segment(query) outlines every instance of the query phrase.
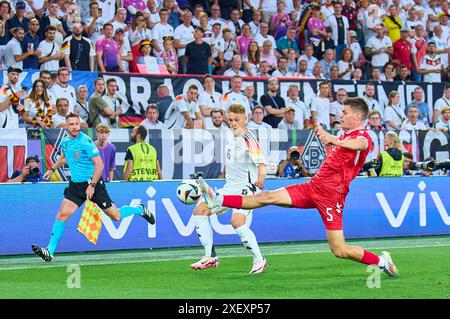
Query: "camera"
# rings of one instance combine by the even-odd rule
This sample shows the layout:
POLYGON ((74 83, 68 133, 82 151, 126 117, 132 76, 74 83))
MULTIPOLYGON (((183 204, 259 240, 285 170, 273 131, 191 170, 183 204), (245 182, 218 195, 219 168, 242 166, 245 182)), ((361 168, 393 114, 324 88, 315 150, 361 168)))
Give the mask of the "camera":
POLYGON ((38 167, 29 167, 29 173, 27 177, 28 178, 39 178, 40 176, 40 171, 38 167))
POLYGON ((412 162, 410 163, 408 168, 411 170, 418 170, 423 169, 435 171, 436 170, 446 170, 450 169, 450 160, 439 161, 431 160, 430 161, 420 162, 412 162))
POLYGON ((300 154, 299 151, 295 150, 293 150, 290 154, 290 159, 294 161, 296 161, 300 158, 300 154))

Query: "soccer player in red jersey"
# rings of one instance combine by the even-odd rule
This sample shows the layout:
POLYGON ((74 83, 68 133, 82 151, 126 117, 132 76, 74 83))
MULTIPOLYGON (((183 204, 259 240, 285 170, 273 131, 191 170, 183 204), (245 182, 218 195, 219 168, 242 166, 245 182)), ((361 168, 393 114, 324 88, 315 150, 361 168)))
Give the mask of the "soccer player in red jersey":
POLYGON ((328 243, 334 255, 340 258, 349 259, 370 265, 376 265, 390 276, 397 276, 398 272, 388 252, 384 251, 379 256, 360 247, 346 245, 343 232, 342 215, 345 203, 345 198, 349 191, 349 184, 358 174, 372 148, 372 141, 364 126, 368 111, 368 106, 362 98, 357 97, 345 99, 341 120, 341 126, 346 132, 339 137, 330 134, 322 128, 320 124, 315 124, 315 132, 324 145, 331 145, 331 151, 315 176, 309 181, 305 183, 292 185, 271 191, 264 191, 253 196, 231 195, 217 195, 202 178, 200 183, 207 206, 211 209, 217 206, 222 206, 239 209, 252 209, 268 205, 275 205, 296 208, 316 208, 320 214, 326 229, 328 243))

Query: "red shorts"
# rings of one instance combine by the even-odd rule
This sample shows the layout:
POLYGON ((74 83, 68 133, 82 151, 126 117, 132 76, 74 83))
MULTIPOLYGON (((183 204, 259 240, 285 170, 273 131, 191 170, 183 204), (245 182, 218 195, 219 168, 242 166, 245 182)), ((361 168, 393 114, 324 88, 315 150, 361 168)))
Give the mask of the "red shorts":
POLYGON ((291 207, 302 208, 316 208, 320 214, 326 229, 329 230, 343 230, 342 217, 346 195, 333 191, 327 192, 319 191, 312 186, 310 182, 301 184, 296 184, 285 187, 289 194, 291 199, 291 207))

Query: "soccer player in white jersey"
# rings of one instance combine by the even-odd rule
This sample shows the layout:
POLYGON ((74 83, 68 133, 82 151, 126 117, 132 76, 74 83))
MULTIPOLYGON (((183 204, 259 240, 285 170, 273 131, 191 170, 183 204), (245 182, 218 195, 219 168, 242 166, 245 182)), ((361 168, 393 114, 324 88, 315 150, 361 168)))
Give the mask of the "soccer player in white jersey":
MULTIPOLYGON (((228 115, 230 130, 228 130, 226 146, 226 162, 224 171, 226 182, 222 190, 223 194, 254 194, 260 192, 264 185, 264 181, 266 174, 266 161, 256 137, 246 128, 246 110, 244 106, 237 104, 233 104, 229 106, 228 115)), ((221 207, 217 207, 211 210, 206 205, 203 198, 197 205, 193 212, 193 216, 195 227, 201 243, 205 249, 205 256, 195 263, 190 266, 194 269, 204 269, 219 266, 219 261, 216 255, 213 243, 213 231, 209 219, 210 214, 222 214, 229 208, 221 207)), ((262 257, 255 235, 245 223, 252 210, 233 209, 231 220, 231 224, 240 238, 244 246, 253 255, 253 263, 250 274, 255 274, 263 272, 268 266, 266 259, 262 257)), ((201 176, 198 180, 200 186, 203 182, 201 176)))
POLYGON ((188 91, 186 95, 182 94, 178 95, 167 110, 165 116, 164 127, 170 129, 188 128, 190 129, 198 127, 199 128, 204 128, 204 125, 197 98, 198 94, 198 87, 195 85, 189 85, 188 91))

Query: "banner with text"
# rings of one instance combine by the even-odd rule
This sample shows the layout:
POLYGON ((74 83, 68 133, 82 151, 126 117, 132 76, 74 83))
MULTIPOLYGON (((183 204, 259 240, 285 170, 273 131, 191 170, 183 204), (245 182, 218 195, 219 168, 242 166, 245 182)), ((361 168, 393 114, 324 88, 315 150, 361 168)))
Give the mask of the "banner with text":
MULTIPOLYGON (((217 178, 223 169, 225 161, 226 130, 189 130, 185 129, 169 130, 150 130, 146 140, 156 148, 164 179, 178 179, 189 178, 190 173, 203 172, 207 178, 217 178)), ((305 166, 312 172, 316 172, 326 156, 326 149, 320 141, 311 130, 269 130, 262 129, 253 131, 260 143, 262 151, 266 155, 267 161, 272 167, 276 167, 279 162, 285 159, 287 149, 293 145, 300 146, 301 152, 301 158, 305 166)), ((399 131, 398 133, 403 145, 403 151, 412 153, 414 161, 421 161, 430 156, 437 160, 450 159, 450 135, 441 131, 399 131)), ((109 140, 116 146, 116 163, 115 180, 122 179, 124 160, 127 148, 133 143, 130 138, 131 129, 112 129, 109 140)), ((61 154, 60 145, 61 140, 67 133, 61 129, 47 129, 42 131, 45 137, 43 141, 45 149, 47 168, 54 164, 61 154)), ((373 151, 368 155, 367 161, 377 158, 380 152, 384 150, 384 131, 369 131, 374 146, 373 151)), ((70 173, 67 167, 61 167, 55 177, 54 181, 67 181, 70 173)), ((92 133, 95 140, 95 130, 86 130, 86 133, 92 133)))
MULTIPOLYGON (((164 84, 168 87, 172 97, 182 93, 186 93, 189 86, 193 84, 197 85, 199 89, 199 93, 203 92, 202 80, 202 76, 191 75, 187 76, 183 75, 171 76, 167 75, 161 76, 133 74, 105 73, 100 73, 105 79, 114 78, 117 80, 119 91, 126 96, 131 106, 127 113, 123 118, 126 119, 128 115, 143 114, 148 104, 158 102, 157 89, 159 85, 164 84)), ((338 80, 331 81, 334 93, 341 88, 345 89, 349 96, 363 96, 366 84, 370 82, 377 82, 375 98, 379 101, 381 105, 387 106, 389 93, 393 90, 400 92, 400 104, 404 106, 412 102, 412 94, 414 89, 418 86, 423 88, 425 95, 425 101, 429 107, 429 114, 433 113, 432 109, 435 101, 443 95, 443 89, 446 83, 408 82, 364 81, 338 80)), ((294 84, 300 88, 300 98, 308 107, 313 97, 317 94, 318 86, 321 81, 317 80, 300 80, 293 78, 280 78, 280 93, 283 98, 287 98, 287 92, 289 85, 294 84)), ((258 101, 262 95, 267 92, 267 78, 249 78, 244 78, 242 90, 249 84, 253 84, 258 101)), ((229 77, 215 76, 216 92, 223 93, 229 91, 229 77)))

